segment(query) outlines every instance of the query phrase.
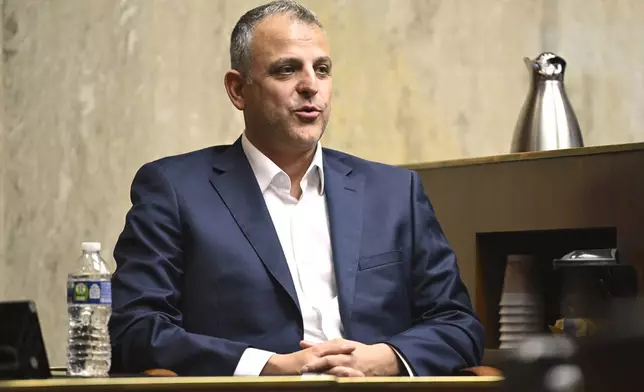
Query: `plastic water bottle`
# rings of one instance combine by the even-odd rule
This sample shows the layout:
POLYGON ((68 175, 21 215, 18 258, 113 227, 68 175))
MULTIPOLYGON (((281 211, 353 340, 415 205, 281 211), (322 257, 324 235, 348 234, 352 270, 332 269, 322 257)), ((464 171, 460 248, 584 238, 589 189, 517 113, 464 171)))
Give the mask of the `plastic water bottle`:
POLYGON ((111 273, 105 261, 100 254, 101 244, 97 242, 83 242, 82 247, 82 253, 75 271, 68 275, 67 294, 69 329, 68 334, 67 371, 70 376, 92 377, 107 377, 111 364, 111 348, 108 327, 108 322, 111 315, 111 273))

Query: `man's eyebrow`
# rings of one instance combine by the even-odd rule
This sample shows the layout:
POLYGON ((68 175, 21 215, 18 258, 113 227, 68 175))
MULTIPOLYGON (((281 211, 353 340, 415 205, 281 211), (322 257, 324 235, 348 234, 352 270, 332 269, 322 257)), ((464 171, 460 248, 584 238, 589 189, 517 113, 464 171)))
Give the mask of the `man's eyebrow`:
MULTIPOLYGON (((270 63, 272 65, 278 65, 290 63, 296 63, 300 64, 303 63, 301 59, 294 57, 281 57, 270 63)), ((322 56, 315 59, 314 63, 325 63, 332 64, 332 61, 330 57, 326 56, 322 56)))
POLYGON ((294 57, 281 57, 270 63, 271 66, 287 64, 299 63, 298 64, 302 63, 302 61, 294 57))
POLYGON ((330 57, 326 56, 321 56, 323 57, 318 57, 315 61, 315 63, 327 63, 328 65, 332 65, 332 61, 330 57))

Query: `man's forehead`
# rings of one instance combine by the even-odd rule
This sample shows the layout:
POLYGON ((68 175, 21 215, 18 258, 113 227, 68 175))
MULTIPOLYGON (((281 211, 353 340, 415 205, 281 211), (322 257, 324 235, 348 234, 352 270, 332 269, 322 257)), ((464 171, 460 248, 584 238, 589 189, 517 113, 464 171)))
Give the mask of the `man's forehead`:
POLYGON ((324 32, 317 25, 299 21, 292 16, 287 14, 279 14, 270 16, 261 21, 254 29, 252 48, 257 53, 274 50, 295 44, 309 44, 313 46, 319 46, 328 52, 327 42, 324 32))

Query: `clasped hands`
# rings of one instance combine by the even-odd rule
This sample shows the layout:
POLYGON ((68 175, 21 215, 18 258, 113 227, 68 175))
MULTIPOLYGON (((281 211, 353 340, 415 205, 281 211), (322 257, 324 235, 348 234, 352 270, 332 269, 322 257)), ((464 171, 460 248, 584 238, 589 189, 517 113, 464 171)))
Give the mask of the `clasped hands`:
POLYGON ((276 354, 271 357, 262 371, 262 375, 294 375, 308 373, 328 374, 338 377, 392 376, 398 375, 400 371, 397 356, 391 347, 383 343, 368 345, 353 341, 342 339, 337 339, 317 344, 305 341, 300 342, 301 350, 290 354, 276 354))

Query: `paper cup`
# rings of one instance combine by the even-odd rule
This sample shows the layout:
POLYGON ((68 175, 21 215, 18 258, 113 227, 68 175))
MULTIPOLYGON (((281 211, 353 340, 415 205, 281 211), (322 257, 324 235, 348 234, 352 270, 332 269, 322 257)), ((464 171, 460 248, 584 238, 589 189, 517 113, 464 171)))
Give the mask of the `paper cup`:
POLYGON ((536 314, 518 314, 516 315, 502 315, 500 318, 499 323, 503 325, 510 324, 541 324, 540 319, 536 314))

